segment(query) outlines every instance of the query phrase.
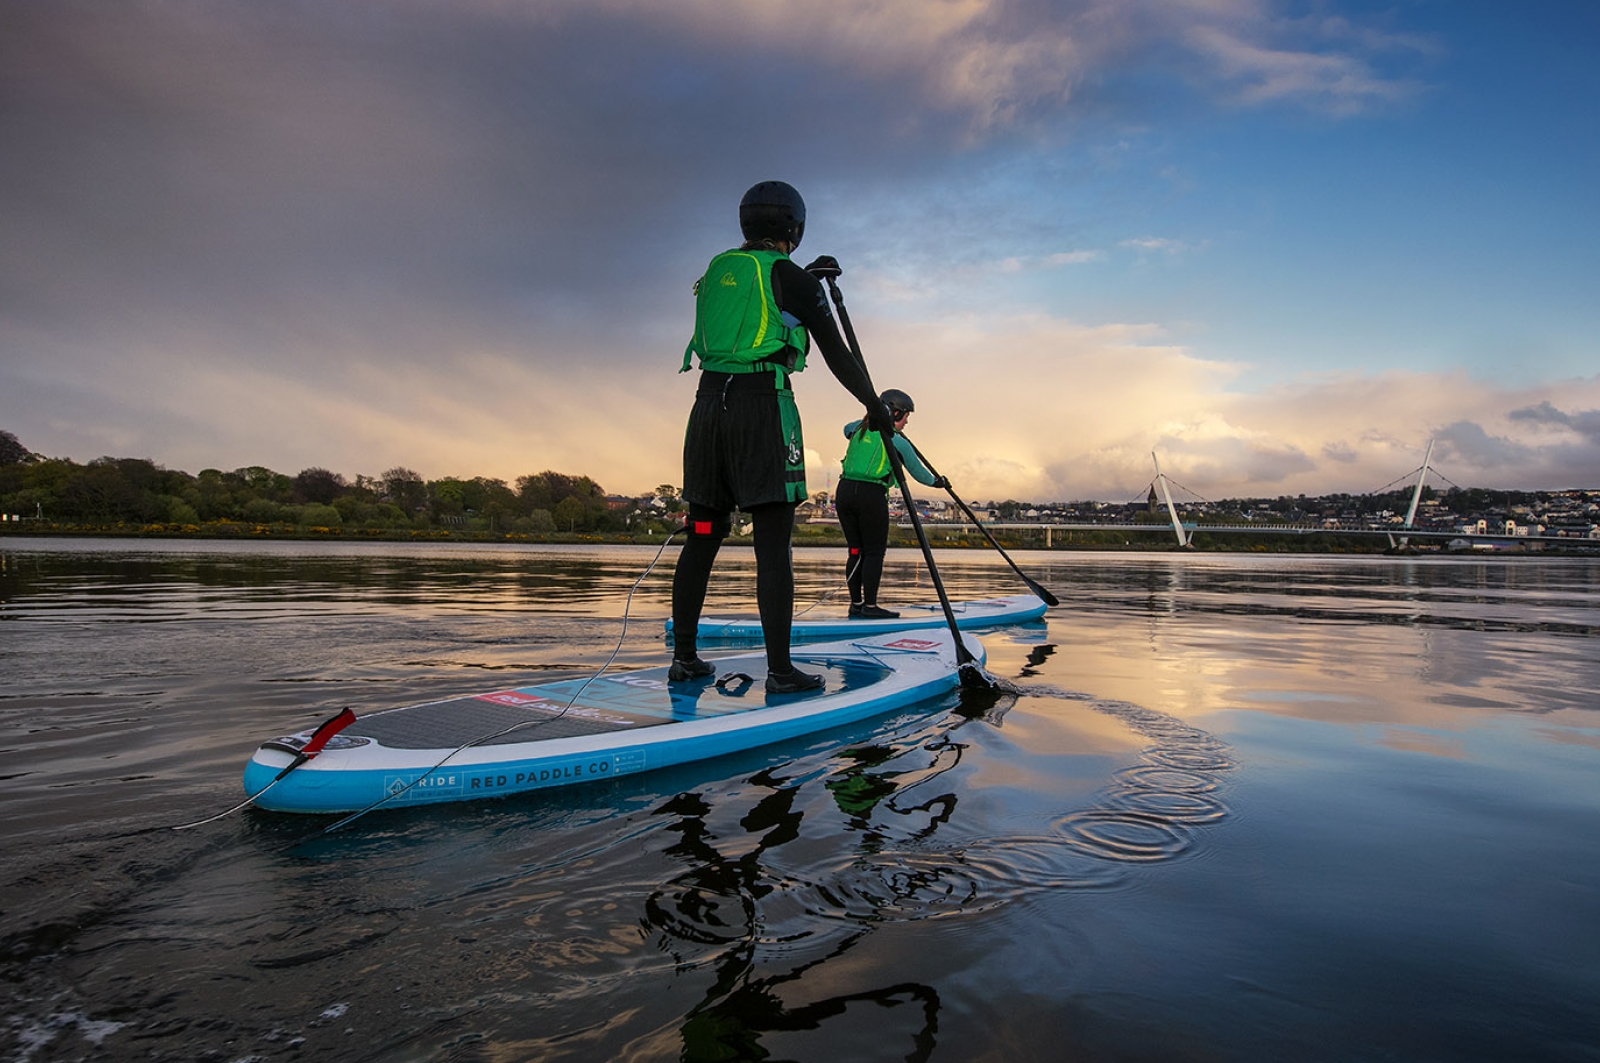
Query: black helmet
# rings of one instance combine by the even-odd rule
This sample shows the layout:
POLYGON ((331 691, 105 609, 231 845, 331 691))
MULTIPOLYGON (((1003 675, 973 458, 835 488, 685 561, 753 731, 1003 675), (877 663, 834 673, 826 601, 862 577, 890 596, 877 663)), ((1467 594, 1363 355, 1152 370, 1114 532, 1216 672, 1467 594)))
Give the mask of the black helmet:
POLYGON ((806 214, 805 204, 797 190, 787 183, 779 181, 762 181, 748 190, 741 201, 739 212, 740 227, 745 239, 752 241, 766 239, 790 241, 796 248, 800 243, 805 226, 806 214))
POLYGON ((897 414, 902 412, 907 413, 914 412, 914 403, 911 397, 903 391, 896 389, 887 389, 880 396, 880 401, 893 413, 897 414))

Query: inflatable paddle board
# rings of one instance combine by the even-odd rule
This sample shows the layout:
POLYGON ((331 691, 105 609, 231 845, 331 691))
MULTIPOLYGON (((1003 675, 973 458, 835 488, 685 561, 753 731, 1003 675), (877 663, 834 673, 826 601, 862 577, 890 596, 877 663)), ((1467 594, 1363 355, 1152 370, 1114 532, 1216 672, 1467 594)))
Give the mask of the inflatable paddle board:
MULTIPOLYGON (((959 683, 954 640, 946 631, 898 632, 795 648, 795 665, 826 676, 826 689, 815 693, 769 696, 765 691, 765 656, 761 651, 716 659, 717 676, 684 683, 668 683, 666 666, 490 692, 367 714, 325 739, 308 730, 261 744, 245 768, 243 786, 263 809, 304 813, 354 812, 382 801, 393 807, 469 800, 608 779, 752 748, 852 722, 946 693, 959 683), (309 743, 321 748, 310 760, 300 758, 309 743)), ((967 650, 981 664, 984 648, 973 635, 962 636, 967 650)))
MULTIPOLYGON (((817 607, 794 618, 792 632, 795 638, 829 637, 894 631, 949 628, 941 605, 934 603, 886 606, 900 613, 899 618, 876 620, 848 618, 846 604, 817 607)), ((1022 623, 1043 617, 1048 607, 1043 600, 1030 593, 983 600, 950 603, 957 627, 962 630, 1022 623)), ((762 633, 759 616, 701 617, 698 629, 698 639, 735 638, 760 638, 762 633)), ((673 626, 670 618, 665 625, 670 634, 673 626)))

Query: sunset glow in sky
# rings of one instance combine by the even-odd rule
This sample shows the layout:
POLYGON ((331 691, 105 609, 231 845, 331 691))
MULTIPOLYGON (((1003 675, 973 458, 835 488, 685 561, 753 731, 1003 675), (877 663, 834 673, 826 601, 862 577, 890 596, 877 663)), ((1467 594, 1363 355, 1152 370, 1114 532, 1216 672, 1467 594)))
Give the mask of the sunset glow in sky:
MULTIPOLYGON (((0 0, 0 425, 32 450, 59 458, 146 457, 172 469, 323 466, 352 477, 406 465, 428 477, 583 472, 619 494, 681 482, 680 440, 695 381, 676 372, 692 322, 691 285, 713 253, 738 243, 736 202, 755 180, 787 179, 810 205, 801 261, 832 253, 875 382, 916 397, 911 437, 966 498, 1127 501, 1144 494, 1154 450, 1171 477, 1205 498, 1376 491, 1419 466, 1429 440, 1449 482, 1495 488, 1600 487, 1600 196, 1599 3, 1474 0, 879 0, 857 3, 787 0, 0 0)), ((815 492, 831 485, 855 406, 818 360, 797 382, 815 492)))

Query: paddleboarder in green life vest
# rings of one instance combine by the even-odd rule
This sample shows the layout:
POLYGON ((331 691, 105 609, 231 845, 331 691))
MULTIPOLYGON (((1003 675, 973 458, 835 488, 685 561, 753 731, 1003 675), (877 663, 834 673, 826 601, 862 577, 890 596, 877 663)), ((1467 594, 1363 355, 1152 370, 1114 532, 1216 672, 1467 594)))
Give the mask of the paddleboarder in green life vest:
POLYGON ((796 670, 790 656, 793 595, 791 544, 795 507, 807 497, 802 432, 792 386, 813 341, 834 377, 861 402, 873 427, 893 432, 890 414, 871 389, 869 378, 838 332, 819 276, 838 275, 837 261, 825 255, 803 269, 789 258, 801 242, 806 222, 805 202, 793 187, 781 181, 763 181, 747 191, 738 208, 743 245, 715 256, 695 286, 695 326, 679 371, 689 371, 697 359, 701 373, 685 436, 682 498, 689 503, 686 543, 679 556, 673 582, 673 657, 668 681, 678 683, 710 678, 716 669, 697 657, 697 629, 716 556, 737 508, 751 516, 757 574, 757 599, 767 658, 766 690, 777 695, 822 690, 824 677, 796 670))
MULTIPOLYGON (((899 617, 899 613, 879 606, 877 601, 887 547, 889 523, 888 490, 894 485, 894 475, 882 432, 875 431, 864 419, 844 425, 844 435, 849 439, 834 503, 849 551, 846 574, 851 600, 848 617, 863 619, 887 619, 899 617)), ((879 398, 891 415, 894 432, 892 439, 906 472, 923 484, 934 487, 948 487, 947 481, 929 471, 901 433, 914 409, 913 399, 904 391, 889 388, 879 398)))

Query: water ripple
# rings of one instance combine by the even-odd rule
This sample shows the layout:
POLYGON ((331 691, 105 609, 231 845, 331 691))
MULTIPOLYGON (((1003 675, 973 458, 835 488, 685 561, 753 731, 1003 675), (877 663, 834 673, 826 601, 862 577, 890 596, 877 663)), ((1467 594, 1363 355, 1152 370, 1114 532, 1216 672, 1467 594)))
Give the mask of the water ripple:
POLYGON ((1109 797, 1108 801, 1118 809, 1156 817, 1170 822, 1188 825, 1217 823, 1229 813, 1227 807, 1220 801, 1190 793, 1174 793, 1155 791, 1130 791, 1109 797))
POLYGON ((1117 888, 1136 867, 1180 858, 1198 843, 1200 830, 1223 821, 1231 812, 1221 795, 1221 775, 1235 766, 1228 746, 1207 732, 1161 712, 1121 702, 1100 701, 1052 688, 1017 687, 1016 696, 1071 701, 1117 719, 1151 743, 1139 752, 1139 762, 1116 772, 1085 806, 1058 814, 1043 833, 956 840, 948 838, 942 825, 950 809, 913 830, 884 813, 901 813, 928 784, 960 762, 963 747, 952 730, 850 751, 826 787, 874 841, 842 866, 777 869, 783 848, 768 849, 758 880, 728 896, 707 896, 704 881, 658 892, 651 897, 649 922, 681 941, 706 945, 730 943, 759 925, 768 944, 783 923, 798 929, 808 918, 860 924, 945 919, 986 912, 1041 890, 1117 888), (776 918, 779 897, 800 908, 793 918, 776 918))
POLYGON ((1183 770, 1160 764, 1141 764, 1123 770, 1114 777, 1131 791, 1145 792, 1149 791, 1171 794, 1196 794, 1213 792, 1220 785, 1217 779, 1200 771, 1183 770))

